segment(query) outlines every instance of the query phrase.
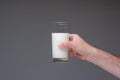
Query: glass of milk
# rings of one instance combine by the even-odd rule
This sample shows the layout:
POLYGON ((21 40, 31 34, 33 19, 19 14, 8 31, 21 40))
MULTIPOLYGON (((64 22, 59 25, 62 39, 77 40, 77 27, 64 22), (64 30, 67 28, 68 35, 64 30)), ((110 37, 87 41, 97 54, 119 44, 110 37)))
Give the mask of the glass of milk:
POLYGON ((60 42, 67 41, 69 40, 69 28, 70 30, 69 25, 67 22, 56 22, 56 29, 57 27, 56 31, 51 34, 52 36, 52 54, 53 62, 68 62, 68 49, 64 48, 63 50, 63 48, 59 48, 58 45, 60 42))

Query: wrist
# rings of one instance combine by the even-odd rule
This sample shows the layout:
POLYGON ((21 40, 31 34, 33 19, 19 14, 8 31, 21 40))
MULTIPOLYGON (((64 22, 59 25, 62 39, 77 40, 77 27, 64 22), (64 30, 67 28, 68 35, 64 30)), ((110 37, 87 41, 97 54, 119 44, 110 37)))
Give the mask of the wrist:
POLYGON ((94 58, 97 58, 97 55, 98 49, 92 46, 91 46, 90 50, 86 56, 86 59, 85 60, 89 62, 94 62, 92 61, 97 60, 94 58))

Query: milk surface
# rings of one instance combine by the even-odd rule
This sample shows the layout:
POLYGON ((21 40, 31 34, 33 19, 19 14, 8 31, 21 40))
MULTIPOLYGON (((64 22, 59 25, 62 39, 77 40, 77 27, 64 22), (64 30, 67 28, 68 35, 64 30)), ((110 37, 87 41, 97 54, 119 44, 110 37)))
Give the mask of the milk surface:
POLYGON ((70 40, 69 39, 69 33, 52 33, 52 57, 55 58, 68 58, 68 49, 62 49, 58 47, 58 44, 61 42, 70 40))

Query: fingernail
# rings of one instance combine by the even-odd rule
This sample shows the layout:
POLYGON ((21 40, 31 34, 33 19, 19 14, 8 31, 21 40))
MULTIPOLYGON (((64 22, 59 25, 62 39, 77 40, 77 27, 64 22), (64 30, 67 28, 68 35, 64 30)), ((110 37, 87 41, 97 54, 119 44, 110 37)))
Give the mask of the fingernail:
POLYGON ((61 42, 62 43, 58 43, 58 46, 61 48, 65 47, 63 46, 65 45, 61 42))

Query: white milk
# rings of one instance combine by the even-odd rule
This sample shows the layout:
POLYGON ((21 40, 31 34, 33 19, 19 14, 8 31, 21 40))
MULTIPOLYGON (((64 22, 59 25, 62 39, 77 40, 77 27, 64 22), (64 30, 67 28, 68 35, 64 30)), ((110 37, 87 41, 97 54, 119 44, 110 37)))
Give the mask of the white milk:
POLYGON ((63 41, 69 40, 69 33, 52 33, 52 57, 55 58, 68 58, 68 50, 66 49, 62 49, 58 47, 58 44, 63 41))

